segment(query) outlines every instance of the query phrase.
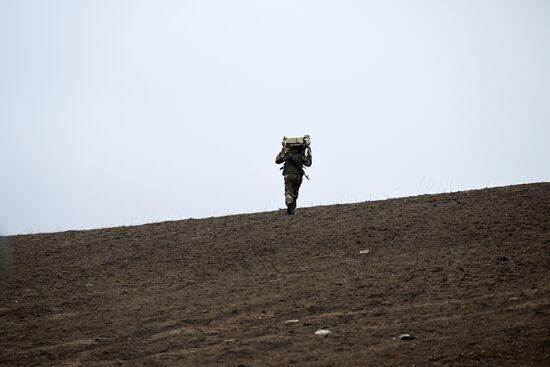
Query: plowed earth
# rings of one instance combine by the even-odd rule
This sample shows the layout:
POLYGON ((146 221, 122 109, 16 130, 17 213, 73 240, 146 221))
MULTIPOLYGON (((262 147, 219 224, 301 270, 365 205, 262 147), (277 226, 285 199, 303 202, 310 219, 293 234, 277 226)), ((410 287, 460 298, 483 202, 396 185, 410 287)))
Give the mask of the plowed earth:
POLYGON ((550 183, 543 183, 352 204, 297 209, 297 216, 289 216, 283 211, 83 231, 3 237, 0 295, 0 366, 341 366, 507 366, 550 366, 550 183), (321 328, 332 332, 325 336, 314 335, 321 328), (398 339, 407 332, 414 340, 398 339))

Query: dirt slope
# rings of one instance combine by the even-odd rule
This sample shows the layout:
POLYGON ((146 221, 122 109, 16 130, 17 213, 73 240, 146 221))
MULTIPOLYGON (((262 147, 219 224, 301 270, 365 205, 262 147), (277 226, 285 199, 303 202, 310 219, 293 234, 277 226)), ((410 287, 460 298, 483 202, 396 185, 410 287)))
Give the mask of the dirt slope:
POLYGON ((0 285, 0 366, 287 366, 425 366, 550 366, 550 182, 447 194, 301 209, 294 218, 278 212, 167 222, 142 226, 7 237, 7 258, 0 285), (415 340, 400 340, 396 337, 407 332, 416 336, 415 340), (314 335, 319 328, 332 331, 327 337, 314 335))

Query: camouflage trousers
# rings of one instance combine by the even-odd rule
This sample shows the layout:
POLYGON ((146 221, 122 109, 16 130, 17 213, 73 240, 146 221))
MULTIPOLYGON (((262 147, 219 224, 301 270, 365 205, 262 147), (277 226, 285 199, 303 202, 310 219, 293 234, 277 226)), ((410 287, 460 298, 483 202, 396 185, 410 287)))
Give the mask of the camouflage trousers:
POLYGON ((299 191, 303 179, 301 174, 284 174, 285 190, 285 203, 288 207, 292 208, 296 208, 299 191))

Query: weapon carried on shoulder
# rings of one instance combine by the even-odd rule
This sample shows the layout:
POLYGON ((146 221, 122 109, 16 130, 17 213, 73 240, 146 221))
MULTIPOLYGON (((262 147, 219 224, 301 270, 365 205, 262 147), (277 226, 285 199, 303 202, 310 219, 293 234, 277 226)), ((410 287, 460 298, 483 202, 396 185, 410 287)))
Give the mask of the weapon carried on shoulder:
POLYGON ((309 135, 305 135, 302 137, 294 138, 290 138, 285 136, 283 137, 282 144, 285 149, 294 148, 301 148, 305 149, 307 155, 311 154, 311 140, 309 135))
POLYGON ((288 155, 288 159, 292 161, 294 165, 298 168, 305 177, 309 180, 309 178, 305 171, 302 163, 298 161, 288 152, 291 150, 303 150, 306 156, 311 156, 311 140, 309 135, 304 135, 303 137, 291 138, 284 136, 282 142, 284 152, 288 155))

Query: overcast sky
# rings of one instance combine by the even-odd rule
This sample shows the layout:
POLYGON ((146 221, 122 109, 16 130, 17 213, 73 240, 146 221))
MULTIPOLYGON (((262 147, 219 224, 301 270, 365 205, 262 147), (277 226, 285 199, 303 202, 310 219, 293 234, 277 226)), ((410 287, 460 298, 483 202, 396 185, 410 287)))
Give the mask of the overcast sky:
POLYGON ((0 0, 0 235, 139 224, 147 222, 273 210, 284 207, 283 179, 274 161, 283 136, 312 136, 313 165, 300 193, 299 206, 344 203, 550 180, 550 0, 397 1, 303 0, 244 1, 26 0, 0 0))

